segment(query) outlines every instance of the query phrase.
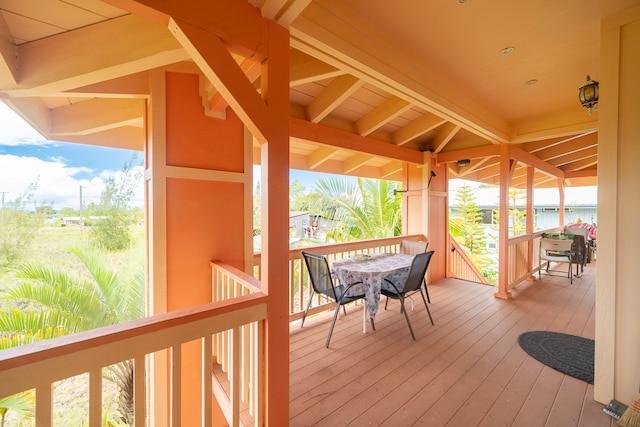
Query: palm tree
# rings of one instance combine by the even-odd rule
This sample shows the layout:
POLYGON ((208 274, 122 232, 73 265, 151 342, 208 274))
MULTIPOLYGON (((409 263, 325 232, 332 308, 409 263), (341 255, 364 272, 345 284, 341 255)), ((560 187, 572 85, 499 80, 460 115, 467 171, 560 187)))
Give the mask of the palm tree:
MULTIPOLYGON (((76 246, 69 251, 77 256, 86 269, 85 276, 78 276, 58 267, 31 262, 19 269, 17 277, 28 280, 9 290, 3 298, 27 307, 21 310, 16 308, 0 313, 0 347, 4 341, 6 347, 70 334, 144 317, 144 262, 141 247, 133 249, 119 272, 109 265, 106 250, 93 246, 76 246)), ((122 422, 131 422, 133 365, 129 360, 108 368, 104 375, 105 379, 112 381, 120 388, 118 409, 122 422)))
POLYGON ((313 189, 315 194, 312 209, 331 219, 336 223, 334 227, 327 235, 337 241, 347 241, 396 236, 401 234, 401 221, 400 198, 394 194, 398 183, 389 181, 359 178, 355 180, 336 178, 325 178, 316 182, 313 189))

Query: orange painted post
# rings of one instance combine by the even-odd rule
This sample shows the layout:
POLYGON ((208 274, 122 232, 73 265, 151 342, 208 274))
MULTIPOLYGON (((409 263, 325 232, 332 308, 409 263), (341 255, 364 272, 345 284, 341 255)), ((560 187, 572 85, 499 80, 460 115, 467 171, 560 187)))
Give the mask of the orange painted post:
POLYGON ((564 180, 559 178, 557 182, 559 194, 559 226, 562 227, 565 225, 565 191, 564 180))
POLYGON ((502 144, 500 150, 500 206, 499 213, 500 217, 499 228, 499 256, 498 291, 493 295, 498 298, 509 299, 512 295, 508 289, 508 226, 509 190, 510 181, 512 168, 510 152, 510 145, 506 144, 502 144))
POLYGON ((261 262, 263 291, 269 295, 265 342, 266 359, 265 363, 266 375, 265 394, 266 400, 265 425, 280 426, 289 425, 289 312, 288 308, 289 294, 288 258, 289 248, 289 191, 289 31, 270 20, 268 24, 268 58, 262 65, 262 93, 267 99, 269 128, 263 130, 266 140, 261 147, 262 181, 262 253, 261 262))
MULTIPOLYGON (((533 214, 534 196, 534 167, 528 165, 527 170, 527 194, 526 201, 527 199, 526 212, 526 234, 531 235, 533 232, 534 212, 533 214)), ((531 238, 528 242, 528 263, 527 268, 530 273, 533 269, 533 254, 534 252, 533 241, 531 238)), ((527 280, 535 280, 532 274, 527 280)))

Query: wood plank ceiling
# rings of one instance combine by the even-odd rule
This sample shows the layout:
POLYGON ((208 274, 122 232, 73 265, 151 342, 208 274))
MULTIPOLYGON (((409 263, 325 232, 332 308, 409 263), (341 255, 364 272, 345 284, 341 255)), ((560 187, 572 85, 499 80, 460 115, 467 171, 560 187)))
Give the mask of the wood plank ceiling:
MULTIPOLYGON (((291 128, 291 167, 295 169, 400 180, 404 161, 421 161, 424 151, 431 151, 439 163, 447 163, 451 177, 461 177, 490 184, 499 182, 498 145, 512 144, 522 160, 534 160, 536 187, 557 185, 551 170, 564 174, 566 185, 594 185, 597 181, 597 111, 591 115, 578 103, 577 92, 588 73, 596 81, 599 76, 599 25, 603 12, 595 1, 567 0, 563 2, 543 1, 528 5, 506 0, 489 2, 452 0, 432 2, 365 0, 254 0, 249 3, 291 30, 290 82, 291 128), (312 124, 327 132, 323 141, 314 141, 307 133, 312 124), (460 159, 470 159, 469 166, 457 166, 460 159), (505 47, 515 47, 511 54, 500 54, 505 47), (389 157, 389 145, 401 154, 389 157)), ((142 149, 144 101, 149 95, 148 71, 159 68, 198 73, 198 69, 167 29, 99 0, 0 0, 0 97, 48 139, 135 149, 142 149)), ((207 82, 203 82, 203 105, 208 115, 221 115, 227 104, 207 82)), ((247 58, 234 56, 247 75, 259 89, 260 67, 247 58)), ((524 186, 526 176, 524 163, 518 162, 512 185, 524 186)), ((617 7, 634 0, 616 0, 617 7)))

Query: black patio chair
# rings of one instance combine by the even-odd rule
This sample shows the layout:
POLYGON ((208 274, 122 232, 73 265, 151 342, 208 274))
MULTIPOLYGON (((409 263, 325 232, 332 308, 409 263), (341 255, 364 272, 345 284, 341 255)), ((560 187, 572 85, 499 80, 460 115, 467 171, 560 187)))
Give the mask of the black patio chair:
MULTIPOLYGON (((365 298, 365 294, 347 295, 347 291, 353 286, 363 282, 356 282, 346 285, 341 284, 337 286, 334 283, 326 257, 308 252, 302 251, 302 253, 311 281, 313 289, 303 315, 301 326, 302 328, 315 293, 324 295, 332 300, 336 303, 336 308, 326 343, 326 347, 328 348, 331 337, 340 308, 341 306, 346 314, 345 305, 354 301, 365 298)), ((375 327, 372 320, 372 326, 375 331, 375 327)))
MULTIPOLYGON (((380 292, 389 298, 400 300, 401 306, 401 311, 405 316, 413 341, 415 337, 404 302, 408 294, 418 292, 422 285, 429 263, 434 251, 430 251, 420 254, 416 254, 413 260, 408 274, 403 282, 394 283, 394 282, 385 278, 385 282, 391 286, 391 290, 383 286, 380 292)), ((434 324, 427 302, 422 292, 420 292, 432 325, 434 324)))
MULTIPOLYGON (((400 253, 403 254, 415 255, 419 253, 423 253, 427 251, 428 246, 428 242, 424 241, 420 241, 402 240, 400 246, 400 253)), ((426 282, 426 280, 423 280, 423 285, 420 291, 421 293, 423 288, 426 295, 427 302, 431 303, 426 282)), ((413 299, 410 298, 412 302, 412 310, 413 308, 413 299)), ((387 300, 385 303, 385 308, 386 310, 386 305, 387 300)), ((407 295, 410 297, 412 295, 407 295)))

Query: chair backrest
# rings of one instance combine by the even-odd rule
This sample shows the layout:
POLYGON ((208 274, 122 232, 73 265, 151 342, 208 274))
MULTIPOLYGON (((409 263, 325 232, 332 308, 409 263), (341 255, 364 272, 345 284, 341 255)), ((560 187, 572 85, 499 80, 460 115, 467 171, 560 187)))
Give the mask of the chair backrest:
POLYGON ((419 289, 423 282, 429 263, 434 251, 420 253, 415 255, 410 268, 407 279, 403 287, 402 292, 411 292, 419 289))
POLYGON ((583 236, 585 241, 586 242, 589 236, 589 230, 585 228, 581 228, 567 227, 564 232, 566 233, 583 236))
POLYGON ((326 295, 336 300, 337 299, 332 278, 326 257, 308 252, 302 251, 303 256, 311 279, 311 282, 315 292, 326 295))
POLYGON ((567 251, 567 257, 572 248, 573 240, 571 239, 556 239, 540 238, 540 247, 541 255, 545 255, 549 252, 557 252, 559 253, 567 251))
POLYGON ((578 263, 583 264, 586 260, 586 248, 587 250, 586 242, 586 238, 581 235, 575 234, 573 240, 572 251, 575 256, 578 263))
POLYGON ((402 240, 400 246, 400 253, 403 254, 415 255, 417 254, 426 252, 428 246, 428 242, 424 241, 402 240))

